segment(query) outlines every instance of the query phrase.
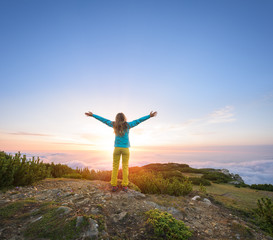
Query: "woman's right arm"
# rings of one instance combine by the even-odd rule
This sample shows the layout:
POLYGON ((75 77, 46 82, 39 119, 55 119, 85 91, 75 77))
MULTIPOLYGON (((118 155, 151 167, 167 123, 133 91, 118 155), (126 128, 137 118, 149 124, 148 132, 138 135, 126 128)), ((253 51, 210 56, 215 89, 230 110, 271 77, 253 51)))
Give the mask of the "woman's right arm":
POLYGON ((105 124, 109 126, 109 127, 113 127, 113 122, 109 120, 104 118, 92 113, 93 112, 86 112, 85 115, 88 116, 93 117, 105 124))

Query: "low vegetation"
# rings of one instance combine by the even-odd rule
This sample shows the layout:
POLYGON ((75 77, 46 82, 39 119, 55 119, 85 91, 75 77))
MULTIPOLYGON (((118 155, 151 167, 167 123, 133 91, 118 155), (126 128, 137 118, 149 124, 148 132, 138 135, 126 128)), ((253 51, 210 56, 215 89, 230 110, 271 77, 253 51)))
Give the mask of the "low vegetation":
POLYGON ((271 199, 267 198, 260 198, 257 203, 257 207, 254 211, 254 215, 256 222, 260 227, 262 229, 267 232, 273 237, 273 204, 271 199))
POLYGON ((156 173, 152 171, 144 171, 146 170, 139 172, 130 174, 130 181, 132 182, 140 188, 141 192, 145 193, 158 194, 165 194, 177 196, 184 195, 186 195, 192 191, 192 185, 188 178, 185 178, 182 180, 176 177, 164 178, 164 176, 160 173, 156 173))
POLYGON ((27 160, 26 155, 21 156, 20 152, 14 155, 14 156, 6 154, 5 152, 1 151, 0 154, 0 189, 9 187, 14 186, 22 186, 29 185, 35 182, 43 179, 50 176, 50 170, 46 167, 47 166, 40 161, 39 157, 36 159, 34 158, 27 160))
POLYGON ((170 240, 185 240, 192 236, 192 234, 188 227, 185 225, 183 221, 175 219, 172 215, 166 212, 161 211, 157 209, 153 209, 145 213, 147 216, 147 224, 150 225, 156 237, 155 239, 170 240))
POLYGON ((250 188, 253 189, 268 191, 273 191, 273 185, 271 184, 254 184, 250 185, 250 188))
POLYGON ((11 223, 15 221, 20 222, 29 217, 32 217, 34 220, 28 224, 26 229, 24 229, 23 234, 27 239, 49 239, 60 240, 64 239, 71 240, 79 238, 79 237, 83 230, 87 227, 89 218, 96 220, 98 224, 98 230, 100 231, 104 230, 104 218, 100 215, 84 215, 82 221, 76 226, 77 217, 73 215, 64 217, 64 210, 60 209, 58 204, 54 202, 44 202, 42 203, 35 200, 29 199, 24 200, 20 200, 6 205, 0 208, 0 221, 2 222, 11 223), (31 209, 35 209, 35 211, 31 211, 31 209))
POLYGON ((217 183, 227 183, 233 180, 232 179, 230 176, 229 176, 223 173, 219 172, 206 172, 201 178, 212 181, 212 182, 217 183))
MULTIPOLYGON (((16 156, 9 155, 3 152, 0 152, 0 171, 1 175, 0 184, 0 189, 7 188, 14 186, 23 186, 32 184, 47 177, 59 178, 62 177, 67 178, 82 179, 95 180, 110 181, 111 177, 111 171, 101 171, 89 170, 88 168, 78 169, 73 169, 64 164, 45 163, 41 162, 39 158, 26 159, 26 155, 21 156, 20 152, 14 155, 16 156)), ((192 191, 192 182, 185 176, 179 170, 190 168, 185 164, 171 164, 152 164, 145 166, 142 168, 131 168, 129 177, 131 183, 137 187, 142 193, 161 194, 167 194, 176 196, 185 195, 192 191)), ((118 178, 123 178, 121 169, 118 174, 118 178)), ((204 185, 209 184, 203 179, 199 181, 204 185)))
POLYGON ((197 177, 189 177, 189 179, 192 183, 194 185, 198 185, 202 184, 204 186, 211 186, 211 182, 208 180, 203 178, 197 177))
POLYGON ((49 171, 50 173, 50 177, 57 178, 65 177, 63 176, 66 175, 72 174, 77 172, 75 170, 71 168, 66 165, 62 164, 58 164, 50 163, 52 164, 46 163, 44 164, 49 171))
POLYGON ((101 171, 89 170, 87 167, 82 169, 77 169, 76 172, 80 174, 82 177, 82 178, 90 180, 95 180, 110 181, 111 179, 111 171, 101 171))
POLYGON ((69 178, 78 179, 82 179, 82 175, 78 173, 69 173, 71 174, 66 174, 61 177, 65 178, 69 178))

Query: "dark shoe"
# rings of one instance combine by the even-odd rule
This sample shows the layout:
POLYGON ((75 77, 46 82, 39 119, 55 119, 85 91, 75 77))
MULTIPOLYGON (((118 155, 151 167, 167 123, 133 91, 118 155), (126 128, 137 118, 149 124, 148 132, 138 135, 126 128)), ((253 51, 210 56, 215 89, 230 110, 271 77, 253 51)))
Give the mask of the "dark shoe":
POLYGON ((112 192, 116 192, 118 190, 118 186, 112 186, 112 192))
POLYGON ((123 186, 122 189, 124 192, 128 192, 128 187, 127 186, 123 186))

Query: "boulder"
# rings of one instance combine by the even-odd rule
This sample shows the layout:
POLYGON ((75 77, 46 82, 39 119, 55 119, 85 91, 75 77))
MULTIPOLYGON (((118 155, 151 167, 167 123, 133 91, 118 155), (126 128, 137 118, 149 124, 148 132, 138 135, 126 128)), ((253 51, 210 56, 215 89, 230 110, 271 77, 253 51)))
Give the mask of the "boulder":
POLYGON ((211 201, 209 199, 205 198, 204 197, 203 202, 206 203, 209 207, 211 205, 211 201))
POLYGON ((195 196, 190 200, 192 200, 196 201, 197 200, 201 200, 201 197, 197 195, 195 196))
POLYGON ((118 222, 123 220, 128 214, 128 213, 124 211, 122 212, 121 213, 112 215, 113 219, 113 221, 117 223, 118 222))
POLYGON ((65 215, 70 213, 73 209, 68 207, 62 206, 58 208, 57 211, 58 212, 63 211, 64 216, 65 215))
POLYGON ((88 219, 89 223, 89 224, 87 232, 86 231, 87 235, 85 236, 92 238, 97 238, 99 233, 98 229, 98 225, 97 221, 91 218, 88 219))

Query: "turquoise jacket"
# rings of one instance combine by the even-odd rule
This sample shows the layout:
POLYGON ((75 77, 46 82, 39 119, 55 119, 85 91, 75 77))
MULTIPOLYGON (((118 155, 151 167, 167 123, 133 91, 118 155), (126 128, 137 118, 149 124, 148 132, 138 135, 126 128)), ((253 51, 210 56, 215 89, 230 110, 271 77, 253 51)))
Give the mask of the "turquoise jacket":
MULTIPOLYGON (((128 122, 128 127, 123 136, 120 136, 116 135, 115 138, 115 142, 114 146, 117 147, 128 148, 130 147, 129 134, 129 129, 134 127, 141 123, 142 122, 150 118, 150 115, 148 115, 138 119, 131 122, 128 122)), ((113 122, 109 120, 94 114, 93 113, 93 117, 109 126, 113 128, 113 122)))

